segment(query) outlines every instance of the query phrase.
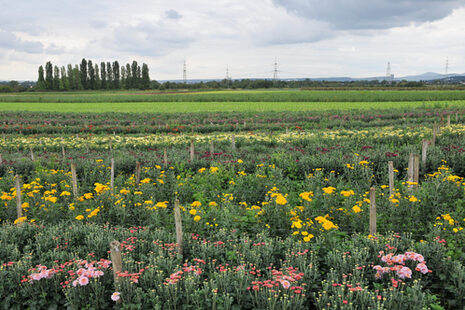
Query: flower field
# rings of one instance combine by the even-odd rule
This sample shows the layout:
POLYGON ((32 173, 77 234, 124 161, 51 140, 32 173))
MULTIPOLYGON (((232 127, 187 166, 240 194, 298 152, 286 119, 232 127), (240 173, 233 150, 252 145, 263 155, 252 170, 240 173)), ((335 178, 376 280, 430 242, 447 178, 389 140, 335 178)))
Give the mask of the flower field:
POLYGON ((465 152, 463 110, 419 107, 411 110, 398 109, 345 112, 253 112, 168 114, 80 114, 25 112, 1 113, 0 220, 0 309, 71 308, 76 309, 463 309, 465 305, 465 152), (412 180, 411 154, 424 155, 419 165, 418 180, 412 180))

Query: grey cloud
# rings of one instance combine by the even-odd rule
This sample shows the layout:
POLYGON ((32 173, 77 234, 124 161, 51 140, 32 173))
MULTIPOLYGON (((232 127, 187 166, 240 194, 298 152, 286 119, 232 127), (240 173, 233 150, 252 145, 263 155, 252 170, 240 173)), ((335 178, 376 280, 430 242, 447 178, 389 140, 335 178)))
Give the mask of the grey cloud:
POLYGON ((182 49, 188 47, 194 38, 189 35, 189 31, 180 26, 169 24, 162 22, 151 23, 149 22, 143 22, 134 26, 128 25, 124 25, 119 27, 114 30, 114 36, 112 44, 115 49, 118 50, 145 56, 158 56, 165 55, 176 49, 182 49))
POLYGON ((170 19, 181 19, 182 17, 183 16, 176 11, 176 10, 171 9, 166 11, 165 12, 165 16, 170 19))
POLYGON ((65 48, 56 45, 52 43, 52 44, 45 48, 45 52, 48 54, 51 54, 56 55, 65 53, 65 48))
POLYGON ((386 0, 299 0, 272 0, 275 5, 283 7, 293 14, 314 20, 327 22, 335 29, 357 30, 360 29, 386 29, 396 27, 405 26, 411 23, 420 23, 433 21, 441 19, 449 15, 453 9, 464 6, 463 1, 457 0, 400 0, 398 1, 386 0))
POLYGON ((42 53, 43 49, 42 43, 35 41, 26 41, 19 38, 17 36, 10 32, 0 30, 0 47, 8 50, 14 50, 27 53, 34 54, 42 53))

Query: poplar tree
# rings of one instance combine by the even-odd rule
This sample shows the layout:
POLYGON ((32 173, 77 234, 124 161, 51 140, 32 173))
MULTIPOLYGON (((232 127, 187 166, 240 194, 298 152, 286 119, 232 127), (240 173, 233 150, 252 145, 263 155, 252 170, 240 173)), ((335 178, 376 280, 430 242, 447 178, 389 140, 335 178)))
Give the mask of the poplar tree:
POLYGON ((58 67, 58 66, 55 65, 54 68, 53 86, 53 89, 56 90, 63 90, 63 88, 60 84, 60 71, 58 67))
POLYGON ((60 75, 61 77, 60 84, 63 88, 63 90, 69 90, 69 83, 66 72, 66 69, 63 65, 60 69, 60 75))
POLYGON ((113 79, 114 89, 119 89, 120 87, 120 67, 118 61, 114 61, 113 66, 113 79))
POLYGON ((129 89, 133 87, 132 80, 131 67, 129 63, 127 64, 126 65, 126 88, 129 89))
POLYGON ((142 71, 141 86, 140 88, 143 89, 149 89, 150 87, 150 81, 148 65, 144 63, 143 63, 142 67, 142 71))
POLYGON ((74 90, 76 89, 75 80, 74 80, 75 78, 72 65, 70 64, 68 64, 67 67, 67 75, 69 88, 70 90, 74 90))
POLYGON ((112 89, 113 87, 113 74, 112 67, 110 62, 108 62, 106 63, 107 77, 107 82, 108 88, 112 89))
POLYGON ((87 63, 88 67, 88 89, 95 89, 95 73, 92 61, 90 60, 89 59, 87 63))
POLYGON ((53 67, 51 62, 49 61, 48 61, 45 66, 45 70, 46 74, 45 81, 46 89, 51 90, 53 89, 53 67))
POLYGON ((101 89, 107 89, 108 85, 107 84, 106 73, 106 69, 105 62, 101 62, 101 69, 100 73, 101 77, 101 89))
POLYGON ((85 58, 83 58, 81 62, 80 69, 80 78, 81 84, 84 89, 87 89, 88 87, 88 83, 87 66, 87 62, 85 58))
POLYGON ((100 89, 101 87, 101 82, 99 73, 99 69, 98 64, 96 64, 94 65, 95 79, 95 89, 100 89))
POLYGON ((44 75, 44 69, 42 65, 41 65, 38 70, 38 77, 37 88, 42 90, 46 88, 46 85, 44 75))
POLYGON ((136 88, 138 87, 137 72, 137 68, 138 66, 137 61, 134 60, 132 63, 131 68, 132 80, 131 85, 132 83, 132 88, 136 88))

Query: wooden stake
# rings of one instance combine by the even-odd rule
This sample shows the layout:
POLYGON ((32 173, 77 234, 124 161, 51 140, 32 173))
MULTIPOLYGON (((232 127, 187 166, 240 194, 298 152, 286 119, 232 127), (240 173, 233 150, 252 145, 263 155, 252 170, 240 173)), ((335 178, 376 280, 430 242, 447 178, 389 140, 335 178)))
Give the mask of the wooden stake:
POLYGON ((458 123, 458 112, 456 112, 455 115, 455 122, 458 123))
POLYGON ((136 164, 135 181, 136 187, 139 187, 140 179, 141 165, 139 161, 137 161, 136 164))
POLYGON ((116 241, 112 241, 110 244, 110 257, 112 262, 112 266, 114 278, 114 281, 115 285, 119 282, 119 278, 118 274, 122 272, 122 260, 120 248, 120 242, 116 241))
POLYGON ((109 150, 111 154, 112 151, 112 139, 110 136, 109 141, 109 150))
POLYGON ((1 152, 0 155, 0 166, 3 162, 3 158, 1 152))
POLYGON ((290 133, 289 132, 289 128, 287 126, 286 128, 286 134, 290 133))
POLYGON ((393 197, 394 193, 394 170, 393 163, 394 162, 390 161, 388 163, 389 182, 389 193, 390 197, 393 197))
POLYGON ((235 139, 235 135, 233 134, 231 137, 231 147, 234 152, 236 149, 235 139))
MULTIPOLYGON (((409 158, 408 169, 408 182, 418 184, 419 178, 419 155, 412 153, 411 153, 409 158)), ((414 188, 416 186, 412 184, 409 184, 408 187, 410 190, 414 188)))
POLYGON ((213 140, 210 140, 210 156, 213 156, 214 152, 214 145, 213 140))
POLYGON ((436 122, 434 122, 433 127, 433 135, 431 145, 433 146, 435 145, 437 132, 437 127, 436 122))
POLYGON ((114 158, 111 158, 111 174, 110 187, 113 192, 114 189, 114 179, 115 169, 114 158))
POLYGON ((76 165, 75 163, 71 163, 72 182, 73 192, 74 196, 77 197, 78 195, 77 177, 76 170, 76 165))
POLYGON ((32 147, 30 147, 30 152, 31 160, 34 161, 35 159, 32 147))
POLYGON ((174 211, 175 217, 176 237, 176 241, 178 246, 178 255, 182 256, 183 237, 182 236, 182 221, 179 204, 179 200, 177 199, 176 198, 175 203, 174 211))
POLYGON ((167 150, 165 147, 164 152, 164 158, 163 163, 164 161, 164 167, 167 167, 168 163, 168 159, 167 150))
POLYGON ((21 192, 20 179, 19 175, 16 175, 15 178, 16 195, 17 211, 17 218, 21 218, 23 216, 22 213, 22 209, 21 192))
POLYGON ((451 116, 449 113, 447 116, 447 126, 450 127, 451 123, 451 116))
POLYGON ((191 162, 194 161, 195 152, 194 149, 194 144, 193 140, 191 140, 190 145, 190 160, 191 162))
POLYGON ((422 164, 424 165, 426 164, 427 156, 427 150, 430 142, 427 140, 423 140, 422 143, 422 164))
POLYGON ((369 227, 370 235, 375 235, 377 230, 376 213, 376 208, 375 193, 375 189, 376 188, 372 187, 370 189, 370 223, 369 227))

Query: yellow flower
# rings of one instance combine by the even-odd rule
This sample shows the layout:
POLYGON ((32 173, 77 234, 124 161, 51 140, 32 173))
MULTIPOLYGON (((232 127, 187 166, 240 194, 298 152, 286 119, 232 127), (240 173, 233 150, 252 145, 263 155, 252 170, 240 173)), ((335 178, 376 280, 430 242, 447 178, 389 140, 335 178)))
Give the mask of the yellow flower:
POLYGON ((194 217, 194 221, 197 222, 201 219, 201 217, 197 215, 197 216, 194 217))
POLYGON ((354 167, 349 164, 346 164, 346 167, 350 169, 354 169, 354 167))
POLYGON ((197 171, 200 173, 201 173, 205 172, 206 168, 201 168, 197 171))
POLYGON ((328 187, 323 188, 324 193, 327 194, 331 194, 337 189, 335 188, 330 186, 328 187))
POLYGON ((241 163, 239 164, 243 163, 243 160, 239 159, 238 161, 237 159, 237 163, 241 163))
POLYGON ((216 207, 217 205, 218 204, 214 201, 213 201, 209 203, 209 206, 212 207, 216 207))
POLYGON ((193 201, 195 202, 191 203, 191 205, 193 208, 197 208, 201 206, 202 205, 201 202, 197 201, 193 201))
POLYGON ((417 202, 418 200, 415 196, 411 195, 413 196, 409 196, 409 201, 412 202, 417 202))
POLYGON ((57 197, 51 196, 47 196, 49 197, 45 197, 45 201, 49 201, 53 203, 55 203, 57 201, 57 197))
POLYGON ((74 203, 70 203, 72 204, 69 204, 69 210, 74 211, 75 209, 74 203))
POLYGON ((294 221, 292 224, 292 228, 296 228, 298 229, 302 228, 302 225, 300 221, 294 221))
POLYGON ((349 190, 349 191, 344 190, 340 192, 342 196, 347 197, 351 196, 355 194, 353 190, 349 190))
POLYGON ((15 225, 23 222, 27 220, 27 217, 21 217, 17 219, 14 221, 14 223, 15 225))
POLYGON ((125 189, 121 189, 120 192, 120 193, 125 195, 130 193, 130 190, 125 189))
POLYGON ((196 209, 192 209, 188 212, 192 215, 196 215, 197 211, 196 209))
POLYGON ((144 179, 140 181, 140 183, 145 184, 147 184, 151 182, 151 179, 149 178, 144 178, 144 179))
POLYGON ((280 194, 278 195, 277 195, 276 199, 276 203, 280 205, 285 205, 287 202, 286 198, 282 195, 280 194))
POLYGON ((163 179, 157 179, 157 180, 160 184, 164 184, 164 183, 163 179))
POLYGON ((79 221, 84 219, 84 216, 83 215, 79 215, 75 217, 76 220, 80 220, 79 221))
POLYGON ((301 197, 301 198, 307 201, 311 202, 313 200, 309 197, 313 197, 314 193, 313 195, 313 192, 309 191, 311 192, 304 192, 298 195, 301 197))
POLYGON ((356 205, 352 207, 352 210, 355 212, 353 213, 358 213, 362 211, 362 209, 358 206, 356 205))
POLYGON ((358 163, 361 165, 365 165, 369 164, 369 162, 365 160, 363 160, 358 163))
POLYGON ((101 159, 97 159, 96 162, 99 163, 103 162, 103 160, 101 159))
POLYGON ((153 204, 153 201, 151 200, 148 200, 144 201, 144 204, 153 204))
POLYGON ((302 239, 306 242, 308 242, 315 236, 312 234, 310 234, 306 236, 302 239))
POLYGON ((91 193, 86 193, 83 195, 85 199, 89 199, 93 198, 93 194, 91 193))
POLYGON ((210 171, 211 173, 215 173, 220 169, 217 167, 210 167, 210 171))
POLYGON ((30 207, 29 203, 27 202, 22 203, 22 207, 21 205, 22 209, 26 209, 30 207))
POLYGON ((63 191, 60 195, 61 196, 70 196, 71 194, 71 193, 67 191, 63 191))

